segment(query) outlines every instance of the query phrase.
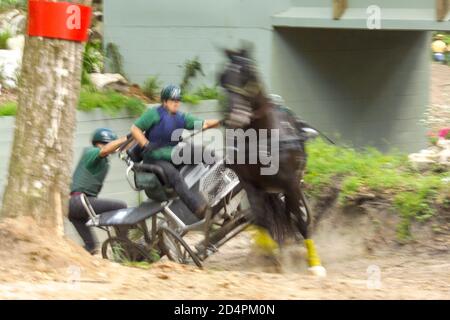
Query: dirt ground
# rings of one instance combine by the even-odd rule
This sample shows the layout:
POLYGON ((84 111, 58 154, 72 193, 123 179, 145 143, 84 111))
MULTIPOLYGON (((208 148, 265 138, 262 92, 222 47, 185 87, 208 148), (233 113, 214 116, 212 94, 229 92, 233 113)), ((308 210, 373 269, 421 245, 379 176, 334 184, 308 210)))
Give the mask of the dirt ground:
POLYGON ((431 69, 430 103, 425 118, 426 126, 433 132, 438 132, 439 130, 448 126, 450 122, 450 67, 448 66, 432 62, 431 69))
POLYGON ((323 264, 328 272, 327 278, 317 278, 307 273, 304 247, 300 244, 288 247, 281 253, 282 271, 276 271, 254 252, 249 231, 242 233, 223 247, 207 260, 203 271, 191 265, 179 265, 163 259, 147 268, 127 267, 87 255, 82 249, 69 241, 59 241, 51 245, 48 236, 29 227, 28 221, 18 223, 7 221, 0 224, 0 235, 3 240, 0 247, 0 298, 5 299, 450 299, 450 269, 449 250, 431 251, 421 246, 402 246, 383 240, 389 235, 385 232, 381 235, 376 232, 367 215, 356 217, 352 214, 345 217, 332 217, 323 220, 314 235, 323 264), (30 231, 40 237, 29 237, 30 231), (335 225, 337 219, 343 223, 335 225), (373 246, 367 246, 372 242, 377 243, 373 246))
POLYGON ((450 67, 448 66, 436 63, 432 63, 431 68, 431 78, 430 99, 431 104, 438 105, 450 105, 450 67))

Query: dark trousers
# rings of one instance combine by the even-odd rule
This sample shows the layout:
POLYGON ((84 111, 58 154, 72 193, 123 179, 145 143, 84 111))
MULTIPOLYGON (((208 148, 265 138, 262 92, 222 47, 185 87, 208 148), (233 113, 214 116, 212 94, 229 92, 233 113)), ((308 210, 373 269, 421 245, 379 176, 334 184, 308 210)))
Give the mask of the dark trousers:
POLYGON ((160 166, 163 170, 171 187, 172 187, 180 198, 189 209, 201 219, 207 204, 206 201, 202 195, 195 191, 189 189, 179 171, 171 162, 163 160, 153 160, 147 159, 144 163, 152 164, 160 166))
MULTIPOLYGON (((70 197, 69 208, 69 212, 68 217, 82 239, 85 245, 86 250, 91 251, 95 250, 98 244, 98 242, 95 236, 92 231, 86 224, 90 217, 86 211, 81 201, 80 195, 74 195, 70 197)), ((127 205, 125 202, 113 200, 105 199, 101 199, 94 197, 88 197, 88 200, 93 208, 97 215, 105 212, 127 208, 127 205)))

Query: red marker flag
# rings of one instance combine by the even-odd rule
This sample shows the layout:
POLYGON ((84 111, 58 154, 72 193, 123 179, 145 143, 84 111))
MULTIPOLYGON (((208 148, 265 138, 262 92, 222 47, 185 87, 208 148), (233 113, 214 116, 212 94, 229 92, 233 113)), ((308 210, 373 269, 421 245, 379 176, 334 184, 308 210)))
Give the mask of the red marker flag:
POLYGON ((92 11, 91 7, 67 2, 52 2, 40 0, 29 0, 28 27, 28 36, 38 36, 83 42, 88 40, 88 29, 90 25, 92 11))

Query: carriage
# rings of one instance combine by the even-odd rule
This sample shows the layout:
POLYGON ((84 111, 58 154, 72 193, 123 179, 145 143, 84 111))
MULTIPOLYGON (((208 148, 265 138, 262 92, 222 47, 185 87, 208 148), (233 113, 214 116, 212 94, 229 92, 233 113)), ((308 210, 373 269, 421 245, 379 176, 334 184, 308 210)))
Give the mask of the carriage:
MULTIPOLYGON (((184 264, 194 264, 201 268, 204 260, 245 229, 252 223, 253 217, 249 208, 245 206, 246 194, 235 172, 226 166, 226 152, 215 152, 215 162, 208 164, 204 163, 185 165, 179 170, 188 186, 202 193, 211 209, 209 215, 201 219, 191 212, 168 184, 162 168, 152 164, 140 163, 139 148, 133 140, 130 139, 119 148, 119 158, 126 163, 126 177, 133 190, 146 192, 148 199, 136 207, 112 211, 97 215, 86 197, 81 198, 83 205, 90 216, 87 225, 104 230, 108 236, 101 246, 102 258, 121 263, 134 262, 155 262, 165 255, 169 260, 184 264), (126 236, 119 232, 121 228, 126 230, 126 236)), ((303 197, 300 206, 307 220, 310 221, 310 213, 306 198, 303 197)), ((284 201, 280 194, 280 202, 284 201)))
POLYGON ((127 149, 127 145, 134 144, 131 138, 120 148, 119 157, 127 164, 126 175, 130 186, 137 191, 144 191, 148 199, 136 207, 112 211, 97 215, 90 205, 86 197, 82 197, 82 203, 91 218, 87 225, 103 229, 107 234, 107 239, 103 242, 101 250, 103 258, 118 262, 153 262, 163 256, 167 256, 170 260, 185 264, 192 263, 202 268, 202 262, 222 245, 234 237, 247 227, 251 222, 250 210, 243 209, 242 202, 245 196, 245 192, 242 188, 236 174, 230 169, 225 167, 225 157, 219 157, 211 164, 201 163, 193 165, 184 165, 179 171, 189 187, 202 193, 211 209, 211 213, 201 220, 190 211, 168 184, 162 168, 156 165, 140 163, 140 157, 136 154, 139 148, 135 145, 127 149), (205 231, 204 236, 194 243, 186 241, 186 237, 194 231, 205 231), (127 229, 126 236, 120 236, 119 228, 127 229))

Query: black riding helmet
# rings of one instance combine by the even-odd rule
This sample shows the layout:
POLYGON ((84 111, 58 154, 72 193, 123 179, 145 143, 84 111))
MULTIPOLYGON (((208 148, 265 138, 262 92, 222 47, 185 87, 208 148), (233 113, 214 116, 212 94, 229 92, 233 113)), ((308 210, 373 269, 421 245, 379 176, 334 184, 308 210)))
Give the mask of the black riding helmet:
POLYGON ((110 129, 106 128, 98 128, 100 129, 96 129, 93 135, 92 139, 92 143, 95 147, 96 143, 104 143, 106 144, 113 141, 117 139, 117 135, 110 129))

